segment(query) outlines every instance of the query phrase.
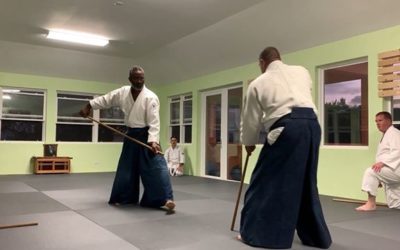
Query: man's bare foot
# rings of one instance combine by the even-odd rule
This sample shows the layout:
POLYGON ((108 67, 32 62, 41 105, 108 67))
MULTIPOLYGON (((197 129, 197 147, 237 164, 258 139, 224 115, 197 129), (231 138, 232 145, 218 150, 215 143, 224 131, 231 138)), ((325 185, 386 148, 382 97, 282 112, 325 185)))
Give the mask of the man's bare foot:
POLYGON ((169 200, 165 203, 164 207, 169 211, 173 211, 176 205, 175 205, 174 201, 170 200, 169 200))
POLYGON ((240 241, 242 241, 242 238, 240 234, 236 236, 236 239, 240 241))
POLYGON ((364 205, 360 206, 355 209, 357 211, 374 211, 376 210, 376 206, 375 204, 365 203, 364 205))

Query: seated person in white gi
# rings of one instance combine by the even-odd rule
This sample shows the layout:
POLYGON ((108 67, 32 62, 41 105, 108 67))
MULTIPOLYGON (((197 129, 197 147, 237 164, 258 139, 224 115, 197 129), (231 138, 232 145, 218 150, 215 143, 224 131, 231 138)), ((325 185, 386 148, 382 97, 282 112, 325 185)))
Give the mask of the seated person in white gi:
POLYGON ((376 200, 377 190, 380 185, 384 187, 387 203, 389 208, 393 208, 400 209, 400 130, 396 129, 392 124, 392 117, 390 113, 386 112, 380 112, 375 115, 375 120, 378 130, 382 132, 383 136, 378 146, 375 163, 365 171, 362 183, 362 190, 368 193, 368 199, 365 204, 356 208, 357 211, 371 211, 376 210, 376 200))
POLYGON ((167 162, 168 167, 170 175, 173 176, 182 176, 183 174, 184 162, 184 150, 180 148, 177 144, 177 138, 173 136, 170 139, 170 147, 165 151, 164 156, 167 162))

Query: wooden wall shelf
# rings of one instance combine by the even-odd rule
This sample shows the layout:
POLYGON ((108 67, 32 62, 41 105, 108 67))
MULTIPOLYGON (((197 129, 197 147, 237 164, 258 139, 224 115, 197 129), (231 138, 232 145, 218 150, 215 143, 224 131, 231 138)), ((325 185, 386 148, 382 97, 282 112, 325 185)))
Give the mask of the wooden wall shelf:
POLYGON ((59 156, 61 157, 33 157, 34 161, 34 170, 35 174, 57 173, 70 173, 70 164, 72 157, 63 157, 59 156))

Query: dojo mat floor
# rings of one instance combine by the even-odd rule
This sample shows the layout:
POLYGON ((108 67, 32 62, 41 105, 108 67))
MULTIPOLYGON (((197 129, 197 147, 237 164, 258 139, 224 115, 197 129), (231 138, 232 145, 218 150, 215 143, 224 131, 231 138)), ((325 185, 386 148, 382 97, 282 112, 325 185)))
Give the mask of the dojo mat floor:
MULTIPOLYGON (((18 227, 0 230, 0 250, 21 250, 25 249, 36 250, 54 249, 71 250, 123 250, 146 249, 204 250, 215 249, 255 249, 236 240, 237 232, 230 231, 230 227, 239 183, 196 177, 185 176, 172 178, 177 213, 167 215, 165 211, 156 209, 148 209, 137 206, 111 206, 107 204, 111 189, 114 173, 87 173, 83 174, 17 175, 0 175, 0 225, 38 222, 37 226, 18 227)), ((377 211, 364 213, 353 211, 358 204, 333 201, 331 197, 321 196, 325 217, 332 235, 333 243, 330 249, 367 250, 400 250, 400 211, 379 206, 377 211)), ((292 249, 317 249, 303 246, 296 235, 292 249)), ((240 213, 238 213, 235 230, 239 229, 240 213)))

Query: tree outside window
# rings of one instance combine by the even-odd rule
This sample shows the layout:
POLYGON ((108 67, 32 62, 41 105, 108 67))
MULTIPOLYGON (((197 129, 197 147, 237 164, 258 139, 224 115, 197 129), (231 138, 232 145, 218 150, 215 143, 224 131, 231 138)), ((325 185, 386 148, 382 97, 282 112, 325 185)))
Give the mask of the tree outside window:
POLYGON ((357 62, 359 63, 337 65, 322 70, 323 74, 323 113, 324 145, 368 145, 368 62, 357 62))

